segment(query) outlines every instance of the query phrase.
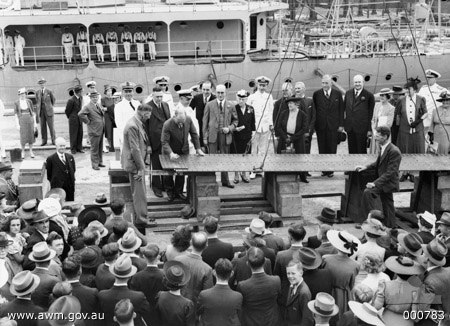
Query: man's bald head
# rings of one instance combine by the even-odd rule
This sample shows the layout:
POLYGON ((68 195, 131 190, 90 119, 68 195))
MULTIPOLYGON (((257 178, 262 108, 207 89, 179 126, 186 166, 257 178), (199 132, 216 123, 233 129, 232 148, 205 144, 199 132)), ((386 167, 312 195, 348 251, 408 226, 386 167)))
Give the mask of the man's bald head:
POLYGON ((174 118, 177 123, 184 122, 186 119, 186 112, 184 108, 182 107, 177 107, 175 110, 174 114, 175 114, 174 118))
POLYGON ((330 75, 324 75, 322 78, 322 88, 327 91, 331 89, 332 85, 332 79, 330 75))
POLYGON ((354 84, 354 88, 359 91, 360 90, 363 88, 364 83, 364 79, 362 75, 355 75, 353 79, 354 84))
POLYGON ((207 237, 206 233, 202 232, 197 232, 192 234, 192 238, 191 240, 193 249, 198 252, 202 252, 207 246, 207 237))

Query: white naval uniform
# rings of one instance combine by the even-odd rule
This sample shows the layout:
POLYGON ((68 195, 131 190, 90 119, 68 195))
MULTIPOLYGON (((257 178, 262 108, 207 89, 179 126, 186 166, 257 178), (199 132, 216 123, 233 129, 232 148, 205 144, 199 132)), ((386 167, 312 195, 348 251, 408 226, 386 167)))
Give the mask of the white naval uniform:
POLYGON ((94 43, 96 47, 97 57, 98 60, 104 62, 104 56, 103 45, 105 42, 103 35, 101 33, 97 33, 93 35, 93 43, 94 43))
POLYGON ((270 127, 273 123, 272 119, 274 104, 273 98, 271 94, 267 92, 262 93, 259 91, 257 91, 248 97, 247 104, 253 107, 255 115, 256 131, 254 136, 252 139, 252 154, 261 153, 265 153, 268 145, 271 146, 269 142, 271 132, 270 127))
POLYGON ((132 35, 131 32, 123 32, 121 35, 121 43, 123 43, 125 55, 125 60, 128 61, 130 60, 131 44, 132 39, 132 35))
POLYGON ((64 48, 65 55, 66 57, 67 63, 71 63, 72 61, 73 55, 73 51, 74 39, 72 34, 70 33, 64 33, 62 36, 62 44, 64 48))
POLYGON ((143 61, 144 59, 145 40, 145 36, 143 32, 136 32, 134 35, 134 43, 136 43, 137 51, 138 61, 143 61))
MULTIPOLYGON (((0 65, 3 65, 5 63, 6 59, 4 61, 3 49, 4 51, 4 36, 2 35, 0 35, 0 65)), ((6 50, 5 52, 5 58, 6 56, 6 50)))
POLYGON ((153 30, 152 32, 147 32, 146 34, 147 44, 148 42, 150 60, 155 60, 156 56, 156 50, 155 46, 156 40, 156 34, 153 30))
POLYGON ((24 59, 23 50, 26 44, 25 39, 20 35, 18 35, 14 37, 15 51, 15 57, 16 65, 19 65, 19 60, 21 66, 24 66, 24 59))
POLYGON ((13 64, 14 58, 14 40, 12 36, 5 36, 5 60, 6 62, 10 62, 10 64, 13 64))
MULTIPOLYGON (((135 115, 135 110, 131 106, 129 101, 123 98, 119 103, 115 105, 114 112, 115 115, 116 129, 114 133, 114 143, 116 148, 122 149, 123 143, 123 134, 127 121, 135 115)), ((136 110, 140 104, 140 102, 132 98, 131 102, 136 110)))
POLYGON ((106 40, 109 46, 111 58, 111 61, 116 61, 117 57, 117 47, 118 37, 116 32, 114 31, 110 31, 112 32, 107 32, 106 36, 106 40))
POLYGON ((77 35, 77 45, 79 46, 81 59, 82 59, 82 62, 87 62, 88 52, 88 36, 86 32, 78 32, 77 35))

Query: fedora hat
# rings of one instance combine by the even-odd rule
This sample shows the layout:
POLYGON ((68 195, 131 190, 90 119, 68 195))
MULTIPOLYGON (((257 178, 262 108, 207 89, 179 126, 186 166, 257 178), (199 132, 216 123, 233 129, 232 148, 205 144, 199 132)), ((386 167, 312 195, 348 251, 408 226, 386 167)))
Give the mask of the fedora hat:
POLYGON ((386 267, 393 272, 397 274, 408 275, 419 275, 424 272, 424 268, 418 263, 408 257, 400 256, 390 256, 385 262, 386 267))
POLYGON ((26 270, 18 273, 14 277, 11 282, 10 291, 12 295, 19 296, 24 296, 31 293, 38 287, 40 283, 40 279, 38 275, 32 274, 31 271, 26 270))
POLYGON ((302 247, 298 252, 299 260, 302 264, 304 269, 309 270, 317 269, 321 264, 322 262, 322 258, 320 254, 313 249, 305 247, 302 247))
POLYGON ((181 218, 186 219, 188 219, 194 216, 195 214, 195 208, 193 206, 189 205, 185 205, 181 210, 180 213, 181 218))
POLYGON ((436 238, 426 245, 423 245, 423 249, 425 257, 432 263, 437 266, 444 266, 446 263, 446 255, 448 251, 448 249, 446 245, 441 239, 437 238, 436 238))
POLYGON ((420 257, 422 254, 423 250, 422 245, 423 245, 423 241, 421 237, 416 233, 403 233, 398 235, 398 241, 401 246, 405 249, 405 251, 412 255, 416 257, 420 257))
POLYGON ((36 243, 33 247, 32 251, 29 255, 29 260, 33 261, 34 262, 44 262, 48 261, 52 259, 56 256, 56 252, 52 249, 49 248, 47 243, 44 241, 36 243))
POLYGON ((387 234, 386 229, 382 222, 377 219, 368 217, 361 226, 361 228, 363 231, 374 235, 383 236, 387 234))
POLYGON ((21 218, 28 222, 31 218, 34 211, 35 212, 36 211, 39 204, 39 200, 37 199, 32 199, 23 203, 20 207, 16 212, 17 215, 21 218))
POLYGON ((45 78, 41 77, 38 81, 38 84, 45 84, 47 82, 45 78))
POLYGON ((427 211, 423 212, 425 213, 417 214, 417 217, 418 219, 422 218, 428 223, 433 226, 435 226, 436 222, 436 215, 431 213, 427 211))
POLYGON ((78 85, 74 86, 73 90, 76 92, 78 92, 82 90, 83 89, 81 85, 78 85))
POLYGON ((87 229, 88 229, 95 232, 96 231, 98 231, 100 235, 101 239, 102 238, 108 235, 108 230, 101 222, 97 220, 93 220, 88 224, 87 229))
POLYGON ((357 252, 358 248, 361 244, 358 238, 346 231, 329 230, 327 233, 327 237, 330 243, 337 249, 342 252, 352 255, 357 252))
POLYGON ((39 203, 38 208, 39 211, 44 211, 44 212, 49 218, 53 217, 57 215, 61 212, 61 207, 60 203, 57 199, 53 198, 45 198, 39 203))
POLYGON ((110 202, 108 200, 105 193, 97 193, 96 196, 95 201, 94 199, 93 204, 100 206, 104 206, 109 205, 110 202))
POLYGON ((450 226, 450 213, 448 212, 444 212, 441 217, 439 221, 436 222, 436 224, 443 224, 447 226, 450 226))
POLYGON ((285 102, 286 103, 293 102, 297 103, 301 101, 301 98, 297 97, 289 97, 284 100, 285 102))
POLYGON ((254 233, 258 235, 263 235, 265 231, 265 225, 264 221, 258 218, 254 218, 251 222, 250 226, 245 228, 245 232, 250 233, 254 233))
POLYGON ((122 238, 117 241, 119 248, 122 252, 131 253, 135 251, 137 249, 141 247, 142 241, 139 237, 137 237, 135 232, 133 228, 128 228, 128 229, 125 233, 122 238))
POLYGON ((89 268, 90 269, 95 268, 100 265, 103 261, 102 257, 100 253, 94 249, 90 247, 85 247, 81 252, 81 266, 85 268, 89 268))
POLYGON ((6 171, 13 170, 13 169, 12 165, 7 162, 4 163, 0 162, 0 172, 6 171))
POLYGON ((29 221, 30 224, 34 224, 40 222, 46 221, 49 220, 49 215, 48 217, 44 211, 34 211, 32 214, 31 218, 29 221))
POLYGON ((450 101, 450 97, 447 93, 443 93, 443 95, 442 93, 438 99, 436 99, 436 101, 441 102, 446 102, 450 101))
POLYGON ((91 91, 88 95, 89 97, 93 97, 98 96, 100 95, 99 91, 98 93, 95 89, 91 91))
POLYGON ((178 261, 167 261, 164 265, 164 267, 163 267, 166 280, 171 284, 177 286, 181 286, 179 287, 186 285, 190 278, 190 272, 188 268, 182 263, 178 261))
POLYGON ((92 206, 86 208, 81 211, 78 217, 78 221, 79 225, 87 225, 91 222, 95 220, 99 221, 100 223, 104 224, 106 220, 106 215, 105 211, 101 208, 96 206, 92 206))
POLYGON ((366 302, 365 303, 361 303, 354 301, 349 301, 348 303, 349 307, 356 317, 365 323, 370 325, 379 326, 385 326, 384 322, 378 314, 378 312, 375 307, 366 302))
POLYGON ((51 317, 54 314, 58 316, 57 318, 49 319, 48 322, 51 326, 69 326, 74 325, 73 316, 81 312, 81 306, 80 302, 77 297, 70 295, 66 295, 61 297, 60 297, 53 302, 50 306, 48 310, 48 315, 49 313, 51 317))
POLYGON ((119 278, 127 278, 132 276, 136 273, 137 269, 134 265, 133 267, 131 259, 128 254, 122 254, 122 255, 118 257, 114 264, 109 267, 110 272, 116 277, 119 278))
POLYGON ((393 89, 393 93, 392 94, 402 95, 405 94, 405 91, 403 87, 401 86, 394 85, 392 88, 393 89))
POLYGON ((339 311, 339 307, 335 304, 335 300, 330 294, 323 292, 319 292, 316 296, 315 300, 309 301, 308 304, 308 309, 315 314, 326 317, 331 317, 337 315, 339 311))
POLYGON ((333 224, 337 222, 337 212, 334 210, 330 208, 326 207, 325 206, 322 210, 320 215, 315 217, 318 219, 318 220, 324 223, 331 224, 333 224))

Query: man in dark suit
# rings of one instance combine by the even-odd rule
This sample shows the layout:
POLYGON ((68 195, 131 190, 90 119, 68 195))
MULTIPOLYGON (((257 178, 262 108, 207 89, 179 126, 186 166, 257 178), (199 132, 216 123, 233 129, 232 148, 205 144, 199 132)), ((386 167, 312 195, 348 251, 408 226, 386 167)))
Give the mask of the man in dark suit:
MULTIPOLYGON (((332 88, 332 81, 331 76, 325 74, 322 78, 322 89, 315 91, 313 95, 313 101, 316 112, 315 130, 316 130, 319 152, 321 154, 335 154, 337 150, 337 140, 338 132, 344 131, 344 105, 341 93, 337 90, 332 88)), ((331 172, 323 172, 321 176, 333 177, 335 173, 331 172)))
POLYGON ((122 167, 129 175, 133 197, 133 204, 135 216, 135 225, 141 227, 145 226, 152 227, 157 224, 147 218, 147 202, 145 182, 145 160, 147 153, 151 153, 151 148, 149 144, 148 138, 143 125, 150 117, 153 109, 147 104, 138 106, 134 115, 125 125, 123 137, 123 144, 121 156, 121 163, 122 167))
POLYGON ((123 253, 110 268, 110 272, 116 277, 115 283, 111 289, 100 291, 98 296, 101 310, 104 314, 105 320, 104 318, 105 325, 112 325, 113 323, 114 309, 116 304, 122 299, 129 298, 134 307, 137 315, 135 319, 135 326, 151 325, 150 306, 144 294, 140 291, 134 291, 129 289, 127 283, 132 276, 136 274, 137 269, 132 264, 130 257, 123 253))
POLYGON ((210 81, 205 81, 202 85, 202 94, 198 94, 194 96, 190 103, 190 107, 196 111, 196 117, 199 124, 199 135, 200 145, 203 151, 205 149, 207 144, 204 143, 203 138, 204 140, 203 133, 203 122, 204 110, 207 103, 217 98, 215 95, 211 93, 211 88, 212 86, 210 81))
POLYGON ((145 269, 135 274, 131 279, 129 285, 131 290, 140 291, 144 293, 150 306, 151 325, 158 325, 160 322, 157 315, 156 306, 156 298, 158 293, 164 290, 163 282, 164 274, 158 267, 159 247, 155 244, 148 244, 146 247, 141 249, 141 253, 147 259, 147 265, 145 269))
POLYGON ((267 275, 264 271, 264 253, 259 248, 253 247, 248 250, 248 263, 252 271, 251 278, 238 284, 237 291, 243 294, 243 324, 249 326, 256 326, 260 325, 271 326, 276 326, 280 324, 280 315, 278 302, 281 292, 281 286, 279 277, 267 275))
MULTIPOLYGON (((286 99, 292 96, 292 87, 291 83, 285 82, 282 86, 282 98, 279 99, 274 102, 274 107, 272 121, 273 119, 274 126, 276 126, 280 116, 283 111, 287 111, 288 109, 288 105, 286 101, 286 99)), ((278 136, 276 129, 275 131, 275 135, 278 136)))
POLYGON ((395 214, 395 210, 393 198, 393 193, 399 189, 399 168, 401 160, 401 155, 400 151, 396 146, 389 142, 390 132, 390 128, 383 126, 376 128, 376 139, 380 145, 381 149, 376 161, 369 165, 356 167, 357 172, 363 171, 367 169, 371 170, 375 170, 376 176, 376 181, 367 183, 363 195, 362 202, 363 210, 362 215, 367 217, 371 210, 380 210, 379 200, 385 217, 385 225, 391 228, 396 227, 395 214))
MULTIPOLYGON (((436 237, 443 241, 446 245, 449 250, 450 248, 450 213, 448 212, 444 212, 441 216, 440 220, 436 222, 438 233, 436 237)), ((447 253, 446 258, 446 262, 445 267, 449 267, 450 265, 450 249, 447 253)))
MULTIPOLYGON (((152 100, 147 103, 152 109, 152 115, 145 123, 145 127, 152 150, 150 157, 152 166, 152 170, 162 170, 162 168, 159 157, 162 152, 161 138, 162 130, 165 121, 171 118, 170 117, 169 105, 165 102, 162 101, 164 93, 160 87, 154 87, 152 93, 152 100)), ((163 187, 163 177, 158 175, 156 176, 151 176, 151 183, 153 191, 156 197, 163 197, 162 191, 163 187)))
POLYGON ((41 146, 45 146, 47 143, 47 124, 50 131, 51 138, 53 146, 55 143, 54 114, 54 110, 53 107, 56 101, 54 95, 52 91, 45 87, 47 81, 42 77, 38 82, 41 88, 41 89, 36 92, 37 117, 39 117, 41 128, 42 143, 41 146))
POLYGON ((285 249, 285 245, 284 241, 281 237, 276 235, 272 232, 270 228, 272 225, 273 221, 273 217, 271 214, 264 211, 260 211, 262 212, 259 212, 259 219, 260 219, 264 222, 265 228, 265 229, 262 235, 262 239, 266 242, 266 246, 269 248, 273 249, 275 253, 275 255, 280 251, 284 250, 285 249))
POLYGON ((325 292, 331 294, 332 288, 331 278, 331 274, 329 270, 325 269, 319 269, 322 263, 322 258, 320 254, 313 249, 303 247, 298 252, 298 260, 302 263, 303 267, 303 280, 308 286, 312 298, 316 296, 317 293, 321 292, 325 292))
POLYGON ((202 253, 202 257, 203 261, 213 268, 214 268, 216 261, 221 258, 225 258, 231 261, 234 256, 234 252, 233 247, 231 243, 224 242, 218 239, 217 233, 219 226, 218 219, 212 216, 208 216, 203 220, 204 230, 207 234, 208 240, 208 245, 202 253))
POLYGON ((55 140, 56 148, 56 152, 48 157, 47 156, 46 162, 47 178, 50 183, 50 188, 62 188, 66 193, 66 201, 74 201, 75 187, 75 173, 76 169, 74 157, 71 154, 65 153, 66 146, 66 142, 63 138, 59 137, 55 140))
POLYGON ((78 115, 81 121, 87 124, 89 138, 91 146, 91 162, 93 170, 99 170, 99 167, 104 167, 102 154, 103 146, 104 120, 104 115, 103 110, 100 106, 99 101, 99 93, 94 90, 89 94, 90 102, 82 108, 78 115))
POLYGON ((310 154, 312 137, 314 133, 315 129, 316 115, 316 111, 312 97, 306 97, 305 90, 306 92, 306 85, 302 82, 297 82, 295 85, 295 96, 301 99, 299 103, 300 110, 305 113, 307 126, 307 131, 304 136, 305 140, 305 153, 310 154))
POLYGON ((208 326, 222 325, 225 326, 240 326, 241 324, 239 318, 241 313, 243 297, 241 293, 231 290, 228 284, 231 275, 233 271, 231 262, 227 259, 220 258, 215 264, 215 268, 213 272, 217 281, 214 287, 203 291, 199 294, 198 307, 197 311, 203 325, 208 326))
MULTIPOLYGON (((232 134, 238 124, 237 112, 235 106, 230 103, 226 100, 226 87, 223 85, 218 85, 216 88, 217 99, 206 103, 203 119, 203 140, 208 149, 208 154, 216 154, 220 152, 222 154, 229 154, 230 150, 230 145, 232 141, 232 134)), ((234 185, 230 184, 228 173, 223 171, 221 174, 221 185, 230 188, 234 188, 234 185)))
POLYGON ((102 247, 102 255, 105 261, 105 262, 99 265, 96 272, 95 278, 95 282, 96 286, 99 291, 109 289, 113 286, 115 279, 114 275, 110 273, 109 267, 113 265, 115 261, 118 257, 119 251, 119 247, 117 242, 112 242, 107 244, 102 247))
MULTIPOLYGON (((195 127, 190 117, 186 115, 184 109, 178 107, 175 111, 175 116, 168 120, 164 123, 161 137, 162 149, 163 154, 169 155, 171 160, 177 160, 180 155, 189 155, 189 135, 198 155, 204 156, 204 154, 200 147, 198 132, 195 127)), ((184 180, 184 176, 175 176, 175 184, 172 176, 164 177, 165 189, 166 189, 169 201, 173 201, 177 197, 183 200, 188 199, 183 194, 184 180)))
POLYGON ((82 88, 81 84, 74 87, 74 94, 67 102, 65 110, 65 113, 69 121, 70 149, 72 154, 76 154, 76 152, 84 153, 82 145, 83 133, 83 126, 78 114, 82 107, 82 94, 81 96, 82 88))
POLYGON ((349 154, 367 154, 367 138, 372 136, 371 122, 375 103, 374 95, 364 88, 364 78, 360 74, 353 77, 354 88, 347 91, 344 98, 345 110, 345 129, 348 135, 349 154))
POLYGON ((27 240, 27 244, 23 250, 24 260, 22 265, 24 269, 29 270, 33 270, 35 267, 35 263, 29 259, 29 255, 32 251, 34 245, 40 242, 45 242, 46 238, 47 238, 50 231, 49 218, 42 210, 33 212, 29 221, 31 228, 32 226, 33 231, 30 236, 27 240))

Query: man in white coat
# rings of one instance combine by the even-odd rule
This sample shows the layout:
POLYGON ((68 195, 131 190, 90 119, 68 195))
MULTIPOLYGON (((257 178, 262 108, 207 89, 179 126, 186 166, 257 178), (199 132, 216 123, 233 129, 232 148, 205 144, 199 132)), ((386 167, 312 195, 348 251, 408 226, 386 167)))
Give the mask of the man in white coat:
POLYGON ((74 39, 73 34, 69 32, 69 28, 65 26, 63 35, 62 36, 61 42, 64 49, 67 64, 68 63, 72 63, 73 53, 74 39))
POLYGON ((24 57, 23 50, 26 44, 25 40, 21 35, 20 31, 18 30, 15 31, 16 35, 14 38, 15 50, 15 57, 16 65, 19 65, 19 60, 20 62, 20 64, 23 68, 24 64, 24 57))
POLYGON ((137 108, 141 103, 133 98, 135 84, 131 82, 126 82, 121 84, 122 92, 122 101, 115 105, 114 114, 115 112, 116 131, 114 134, 114 143, 116 147, 116 150, 120 149, 121 151, 123 144, 123 133, 125 126, 129 119, 133 117, 137 108))

